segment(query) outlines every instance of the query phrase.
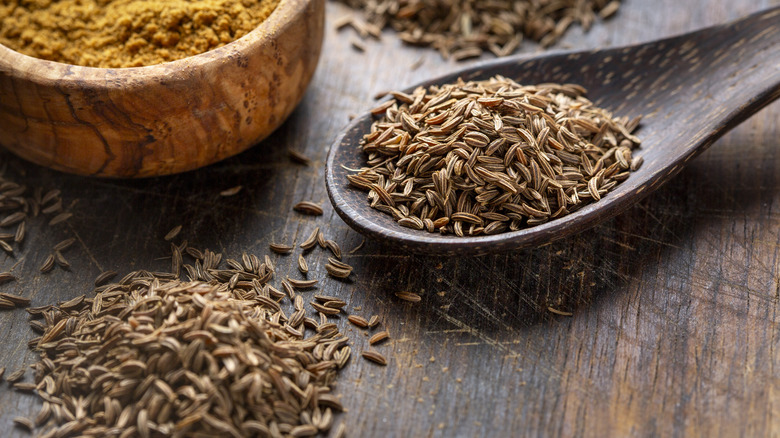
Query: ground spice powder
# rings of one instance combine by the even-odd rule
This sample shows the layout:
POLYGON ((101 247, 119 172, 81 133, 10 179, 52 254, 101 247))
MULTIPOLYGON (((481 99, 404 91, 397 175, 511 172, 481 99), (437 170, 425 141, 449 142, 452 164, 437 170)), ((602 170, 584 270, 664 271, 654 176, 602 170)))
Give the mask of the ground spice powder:
POLYGON ((240 38, 255 28, 271 14, 280 0, 16 0, 4 0, 0 5, 0 43, 14 50, 33 57, 77 65, 97 67, 133 67, 158 64, 183 58, 205 52, 240 38))

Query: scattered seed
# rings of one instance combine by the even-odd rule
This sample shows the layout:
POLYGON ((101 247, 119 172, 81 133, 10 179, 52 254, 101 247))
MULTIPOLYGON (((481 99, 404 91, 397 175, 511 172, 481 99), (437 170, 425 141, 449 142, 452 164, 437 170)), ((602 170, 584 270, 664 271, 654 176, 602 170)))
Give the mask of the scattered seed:
POLYGON ((30 299, 22 297, 17 295, 6 293, 0 293, 0 298, 4 299, 11 302, 16 306, 28 306, 30 303, 30 299))
POLYGON ((340 423, 337 427, 335 432, 333 436, 333 438, 346 438, 347 430, 347 428, 346 423, 340 423))
POLYGON ((274 272, 275 274, 275 266, 272 261, 268 255, 265 255, 264 258, 264 262, 266 266, 268 271, 273 274, 274 272))
POLYGON ((340 313, 340 309, 338 308, 331 308, 317 302, 311 302, 310 305, 317 311, 325 315, 336 315, 340 313))
POLYGON ((117 276, 117 272, 113 271, 105 271, 100 274, 96 277, 94 281, 94 285, 97 287, 101 286, 105 284, 112 279, 117 276))
POLYGON ((58 199, 55 203, 49 206, 42 209, 41 212, 48 215, 62 211, 62 201, 58 199))
POLYGON ((10 383, 15 383, 22 379, 24 376, 26 370, 24 366, 16 371, 7 376, 6 380, 10 383))
POLYGON ((76 240, 75 238, 69 238, 60 242, 53 247, 54 252, 55 251, 63 251, 69 248, 76 240))
POLYGON ((272 251, 278 254, 282 254, 285 255, 291 253, 293 249, 293 247, 289 245, 276 243, 272 243, 268 246, 272 251))
POLYGON ((323 210, 320 205, 307 201, 303 201, 296 204, 293 208, 296 211, 302 214, 311 215, 323 215, 323 210))
POLYGON ((310 165, 311 160, 300 152, 292 149, 288 150, 289 157, 293 162, 307 166, 310 165))
POLYGON ((13 418, 13 423, 17 426, 25 429, 31 432, 34 428, 34 424, 30 419, 23 417, 17 417, 13 418))
POLYGON ((387 366, 387 359, 381 354, 375 351, 370 350, 362 353, 362 356, 366 359, 370 361, 383 366, 387 366))
POLYGON ((361 41, 356 39, 352 39, 350 42, 351 45, 356 51, 361 52, 365 52, 366 48, 365 44, 361 41))
POLYGON ((61 194, 61 191, 57 189, 53 189, 49 191, 42 197, 42 198, 40 202, 41 205, 45 205, 49 203, 50 201, 55 200, 59 198, 61 194))
POLYGON ((411 71, 415 71, 419 69, 424 63, 425 59, 422 57, 420 57, 410 65, 409 70, 411 71))
POLYGON ((0 284, 11 281, 15 281, 16 277, 12 274, 9 272, 2 272, 4 273, 0 273, 0 284))
POLYGON ((325 264, 325 268, 329 275, 335 278, 341 279, 345 279, 349 277, 352 271, 352 268, 344 268, 336 266, 330 263, 325 264))
POLYGON ((306 280, 302 280, 294 279, 287 277, 286 279, 291 285, 297 289, 309 289, 313 287, 318 283, 317 279, 306 280))
POLYGON ((199 250, 195 248, 191 247, 187 247, 185 250, 186 253, 192 257, 199 260, 203 260, 204 258, 204 254, 199 250))
POLYGON ((86 296, 85 295, 81 295, 66 301, 59 304, 59 307, 63 309, 69 310, 76 307, 80 305, 84 302, 86 296))
POLYGON ((220 196, 224 197, 228 197, 236 195, 242 190, 243 186, 242 185, 239 185, 226 189, 220 192, 220 196))
POLYGON ((341 259, 341 254, 342 256, 341 250, 339 246, 335 241, 331 240, 326 240, 325 242, 325 246, 337 259, 341 259))
POLYGON ((26 221, 21 221, 23 222, 20 222, 14 235, 14 242, 19 243, 21 243, 24 239, 26 232, 26 221))
POLYGON ((5 217, 0 223, 0 227, 8 227, 16 224, 26 219, 26 213, 20 211, 11 214, 5 217))
POLYGON ((308 250, 314 247, 317 243, 317 238, 320 232, 320 231, 319 227, 316 227, 312 232, 308 238, 302 243, 301 243, 300 247, 305 250, 308 250))
POLYGON ((55 258, 53 254, 49 254, 40 268, 40 272, 44 273, 48 272, 54 267, 55 263, 55 258))
POLYGON ((380 324, 380 319, 378 315, 373 315, 369 318, 368 325, 371 328, 373 328, 380 324))
POLYGON ((299 254, 298 259, 298 269, 304 274, 305 274, 309 272, 309 268, 307 263, 305 259, 302 254, 299 254))
POLYGON ((340 309, 346 306, 346 301, 339 299, 332 299, 334 300, 329 300, 323 303, 322 303, 325 307, 334 308, 340 309))
POLYGON ((291 299, 295 299, 296 295, 295 291, 291 283, 287 280, 282 280, 282 286, 285 291, 286 295, 291 299))
POLYGON ((164 236, 164 240, 166 241, 170 241, 177 237, 179 235, 182 230, 183 225, 178 225, 173 228, 164 236))
POLYGON ((73 214, 69 212, 64 212, 55 216, 50 220, 48 224, 49 226, 53 226, 66 221, 71 218, 73 214))
POLYGON ((67 260, 60 251, 55 251, 54 254, 54 258, 55 262, 63 268, 67 269, 71 266, 67 260))
POLYGON ((315 300, 321 303, 326 303, 326 302, 339 300, 339 298, 338 297, 319 294, 315 294, 314 297, 315 300))
POLYGON ((422 297, 417 294, 412 292, 405 291, 401 291, 403 292, 397 292, 395 295, 399 298, 405 301, 416 303, 421 301, 422 297))
POLYGON ((323 406, 339 411, 343 411, 343 406, 339 400, 337 396, 328 393, 324 393, 319 396, 319 403, 323 406))
POLYGON ((328 262, 334 266, 343 269, 347 269, 351 270, 354 268, 348 264, 341 261, 332 257, 328 257, 328 262))
POLYGON ((636 157, 631 161, 630 168, 631 171, 635 171, 639 169, 642 165, 644 161, 643 157, 636 157))
POLYGON ((389 334, 387 330, 383 330, 383 331, 377 333, 370 337, 368 341, 370 345, 373 345, 381 342, 389 338, 389 334))
POLYGON ((352 24, 353 19, 352 15, 342 15, 336 19, 334 23, 334 27, 338 30, 342 29, 343 28, 352 24))
POLYGON ((15 383, 13 386, 15 390, 20 391, 29 392, 35 390, 37 386, 35 383, 27 383, 22 382, 18 383, 15 383))
POLYGON ((356 315, 351 315, 347 318, 350 323, 351 323, 356 326, 362 328, 367 328, 368 326, 368 321, 364 318, 360 316, 356 315))
POLYGON ((549 311, 552 313, 563 316, 573 316, 573 313, 559 310, 552 307, 548 307, 548 311, 549 311))

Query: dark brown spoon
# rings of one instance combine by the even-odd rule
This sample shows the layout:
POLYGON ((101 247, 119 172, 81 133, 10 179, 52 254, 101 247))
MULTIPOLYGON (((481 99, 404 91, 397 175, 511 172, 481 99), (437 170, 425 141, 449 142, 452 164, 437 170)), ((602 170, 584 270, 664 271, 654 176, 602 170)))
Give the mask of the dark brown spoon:
POLYGON ((331 203, 346 223, 367 236, 400 246, 410 251, 434 254, 482 254, 539 245, 583 231, 620 213, 659 187, 679 172, 686 163, 731 129, 780 96, 780 6, 735 21, 676 37, 623 48, 553 54, 532 58, 505 58, 462 70, 419 84, 423 86, 453 82, 459 77, 466 80, 483 79, 499 74, 525 84, 548 82, 578 83, 586 87, 590 100, 620 116, 644 116, 637 134, 643 141, 634 155, 643 157, 644 165, 602 199, 571 214, 544 224, 518 231, 488 236, 460 237, 413 230, 397 225, 390 216, 370 208, 365 192, 349 187, 346 168, 356 169, 364 166, 364 156, 358 145, 362 135, 368 132, 372 119, 370 113, 355 119, 332 146, 327 159, 326 181, 331 203))

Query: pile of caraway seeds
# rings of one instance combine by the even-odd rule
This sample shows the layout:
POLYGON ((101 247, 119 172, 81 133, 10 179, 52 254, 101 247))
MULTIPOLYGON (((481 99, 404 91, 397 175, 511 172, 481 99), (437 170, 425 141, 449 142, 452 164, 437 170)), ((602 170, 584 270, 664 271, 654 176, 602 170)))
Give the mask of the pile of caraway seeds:
POLYGON ((559 40, 571 25, 579 24, 587 31, 598 18, 606 19, 615 14, 620 6, 620 0, 398 0, 337 0, 361 12, 364 20, 360 21, 348 14, 336 23, 337 28, 352 27, 362 36, 380 38, 382 29, 388 27, 398 32, 401 40, 408 44, 431 47, 439 51, 443 57, 461 60, 480 56, 486 50, 497 56, 506 56, 514 52, 526 38, 539 42, 542 47, 550 46, 559 40))
MULTIPOLYGON (((17 426, 29 429, 43 427, 42 437, 83 436, 103 437, 198 436, 312 436, 329 431, 343 406, 331 391, 338 372, 351 358, 350 340, 330 318, 346 312, 346 301, 315 292, 307 305, 301 291, 313 288, 319 280, 283 278, 279 289, 272 285, 276 269, 270 257, 243 253, 241 259, 222 259, 221 254, 188 246, 186 241, 178 245, 172 243, 171 272, 132 271, 116 283, 105 284, 117 273, 101 273, 90 296, 83 295, 59 304, 27 308, 32 328, 40 334, 28 343, 41 357, 33 366, 35 383, 23 383, 24 367, 7 378, 19 391, 35 391, 44 404, 35 418, 15 418, 17 426)), ((300 270, 306 263, 303 255, 317 246, 333 252, 328 264, 337 269, 334 278, 347 278, 353 269, 341 259, 341 248, 316 228, 311 237, 301 244, 302 252, 296 259, 300 270)), ((380 323, 378 315, 367 320, 359 315, 348 315, 348 321, 358 328, 376 328, 380 323)), ((381 365, 388 363, 384 356, 369 348, 362 357, 381 365)), ((279 254, 292 254, 292 245, 270 244, 271 250, 279 254)), ((368 339, 371 346, 390 337, 385 329, 368 339)), ((339 425, 332 436, 345 436, 344 423, 339 425)), ((165 238, 177 235, 181 228, 176 226, 165 238)))
MULTIPOLYGON (((352 355, 351 341, 339 328, 340 315, 356 328, 374 332, 361 356, 379 365, 387 365, 387 358, 372 347, 390 338, 388 331, 380 329, 380 316, 349 314, 345 300, 312 291, 321 280, 311 278, 306 257, 317 248, 330 252, 325 270, 332 279, 348 280, 354 269, 342 260, 342 248, 316 227, 301 244, 270 243, 269 248, 278 258, 244 253, 237 259, 224 259, 220 253, 200 250, 183 241, 173 243, 184 230, 180 224, 163 236, 171 248, 171 269, 165 272, 135 271, 112 283, 117 273, 109 270, 97 276, 93 291, 58 304, 30 307, 31 299, 7 292, 0 292, 0 309, 26 308, 32 329, 39 334, 27 343, 40 356, 33 366, 34 382, 25 381, 27 365, 6 374, 4 367, 0 373, 15 391, 35 393, 43 404, 35 417, 14 417, 15 425, 44 437, 89 436, 97 437, 212 436, 219 434, 234 436, 304 437, 326 434, 340 438, 346 435, 346 425, 337 421, 343 407, 333 390, 338 371, 348 364, 352 355), (275 283, 277 266, 287 271, 295 265, 303 278, 294 278, 289 274, 275 283)), ((0 175, 0 208, 4 213, 0 226, 14 231, 0 235, 3 249, 11 255, 30 233, 39 231, 35 218, 46 214, 48 227, 67 222, 73 214, 62 207, 60 190, 29 189, 16 178, 0 175)), ((45 273, 57 265, 70 269, 62 253, 77 241, 72 237, 56 244, 40 269, 45 273)), ((305 201, 295 205, 300 214, 323 214, 318 204, 305 201)), ((12 272, 2 272, 0 284, 18 280, 12 272)))
POLYGON ((586 99, 584 88, 570 84, 545 84, 524 86, 498 75, 488 80, 456 83, 417 89, 411 93, 391 92, 392 97, 372 111, 378 118, 360 141, 367 160, 365 167, 347 177, 353 186, 368 192, 368 201, 372 207, 392 216, 399 225, 413 229, 459 236, 492 235, 538 225, 563 216, 601 198, 642 164, 641 158, 632 159, 632 151, 641 141, 631 133, 639 125, 639 119, 616 118, 586 99))

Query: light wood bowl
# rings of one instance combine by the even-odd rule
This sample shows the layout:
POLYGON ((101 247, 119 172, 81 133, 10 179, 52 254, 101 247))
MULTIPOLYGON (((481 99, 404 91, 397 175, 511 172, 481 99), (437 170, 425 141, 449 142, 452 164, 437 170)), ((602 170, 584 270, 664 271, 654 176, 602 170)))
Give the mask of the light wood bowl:
POLYGON ((83 67, 47 61, 26 56, 0 45, 0 144, 21 157, 47 167, 70 173, 106 177, 146 177, 176 173, 198 168, 237 154, 268 136, 286 119, 300 101, 315 70, 322 45, 324 25, 324 0, 281 0, 275 11, 254 30, 239 40, 205 53, 180 60, 146 67, 116 69, 83 67))

